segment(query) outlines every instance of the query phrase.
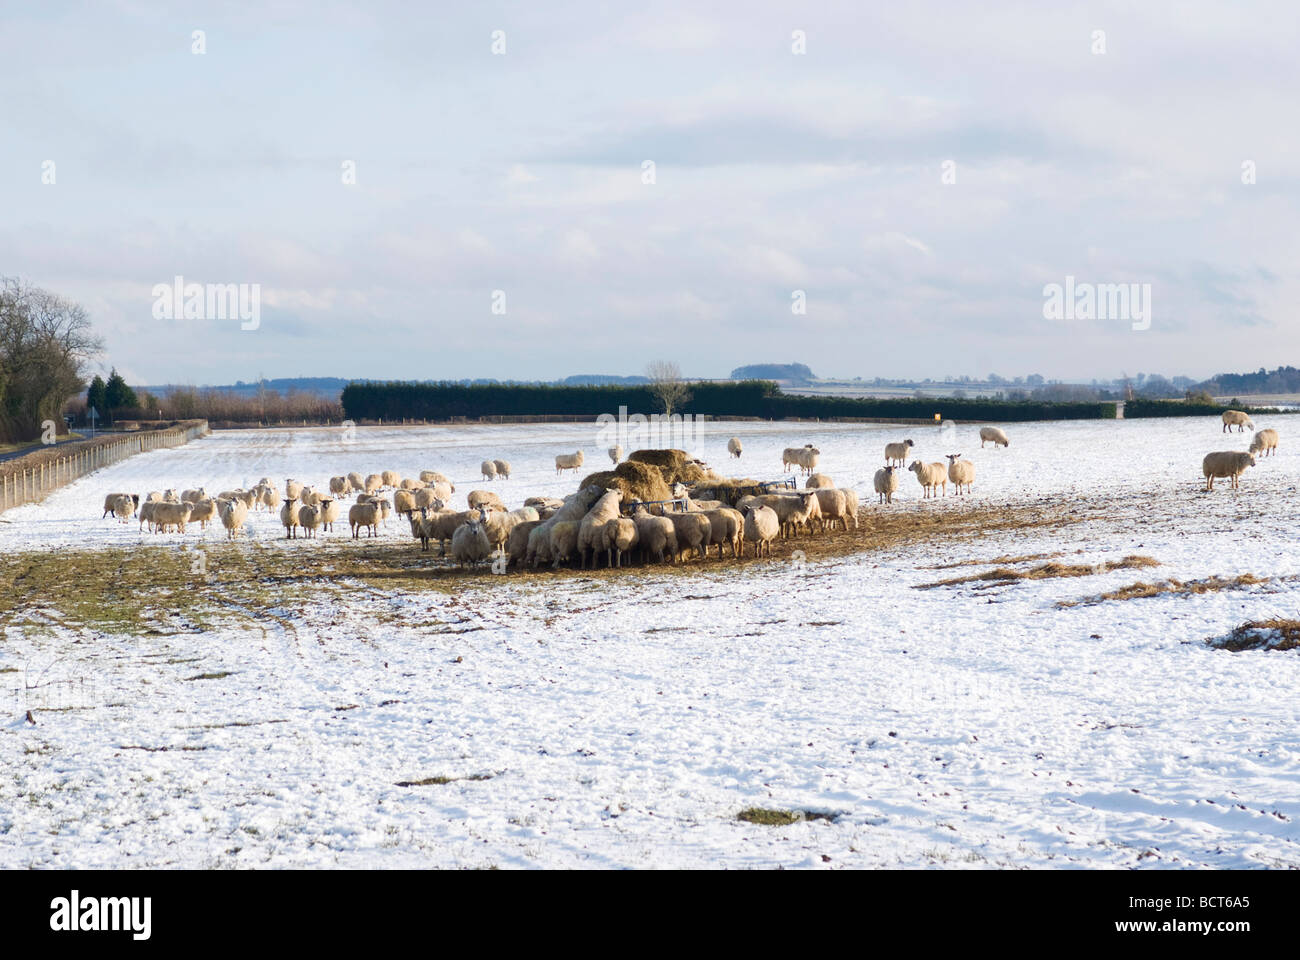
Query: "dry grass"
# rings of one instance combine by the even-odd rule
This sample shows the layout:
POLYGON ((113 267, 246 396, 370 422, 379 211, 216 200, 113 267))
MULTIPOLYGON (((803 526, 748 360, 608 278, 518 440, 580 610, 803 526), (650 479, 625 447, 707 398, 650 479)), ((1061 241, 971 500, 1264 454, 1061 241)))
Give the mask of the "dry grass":
POLYGON ((1058 601, 1057 607, 1064 608, 1082 605, 1091 605, 1110 600, 1123 600, 1144 598, 1163 595, 1188 596, 1241 588, 1268 583, 1272 579, 1246 573, 1233 577, 1212 577, 1200 580, 1182 581, 1173 578, 1152 583, 1139 582, 1108 592, 1072 601, 1058 601))
POLYGON ((607 489, 618 488, 623 495, 624 504, 633 499, 649 502, 666 500, 672 497, 671 489, 664 479, 662 471, 655 466, 637 461, 628 460, 621 463, 612 471, 595 472, 585 477, 579 485, 580 490, 592 484, 607 489))
POLYGON ((1022 571, 1003 566, 983 573, 947 579, 930 583, 916 585, 914 589, 928 589, 974 582, 994 582, 1001 584, 1018 581, 1076 577, 1096 575, 1121 569, 1142 568, 1157 566, 1159 562, 1149 556, 1129 555, 1118 561, 1109 561, 1097 564, 1064 564, 1053 561, 1022 571))
POLYGON ((1059 552, 1046 554, 1032 554, 1016 556, 1003 556, 985 560, 965 560, 948 563, 924 566, 918 569, 950 569, 965 566, 984 566, 1017 564, 1031 562, 1037 560, 1051 559, 1063 555, 1059 552))
POLYGON ((1249 621, 1237 627, 1225 637, 1213 638, 1206 641, 1207 645, 1219 649, 1235 652, 1250 650, 1286 651, 1300 648, 1300 621, 1292 619, 1272 619, 1261 621, 1249 621))
POLYGON ((834 821, 838 815, 821 811, 805 810, 777 810, 764 808, 752 807, 740 811, 737 815, 738 820, 759 825, 770 826, 786 826, 805 821, 818 820, 834 821))

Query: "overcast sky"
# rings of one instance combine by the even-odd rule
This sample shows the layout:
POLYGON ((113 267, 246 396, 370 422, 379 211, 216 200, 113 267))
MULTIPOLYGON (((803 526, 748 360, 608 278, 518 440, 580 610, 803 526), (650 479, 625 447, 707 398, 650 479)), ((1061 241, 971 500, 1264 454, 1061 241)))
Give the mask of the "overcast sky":
POLYGON ((1296 362, 1300 354, 1296 161, 1299 13, 1296 3, 817 3, 569 3, 382 4, 5 3, 0 35, 0 274, 20 276, 85 304, 114 364, 134 383, 219 383, 273 376, 553 378, 576 373, 641 373, 649 359, 676 358, 687 375, 722 377, 740 363, 801 361, 823 376, 941 377, 958 374, 1110 379, 1123 371, 1200 376, 1296 362), (260 326, 244 331, 238 319, 155 319, 153 287, 181 275, 187 282, 260 284, 260 326), (1150 329, 1136 331, 1128 319, 1044 320, 1044 285, 1075 282, 1151 284, 1150 329), (794 290, 806 291, 806 315, 791 314, 794 290), (493 291, 505 291, 505 314, 492 313, 493 291), (355 162, 356 184, 343 184, 343 162, 355 162), (193 53, 195 29, 204 31, 205 54, 193 53))

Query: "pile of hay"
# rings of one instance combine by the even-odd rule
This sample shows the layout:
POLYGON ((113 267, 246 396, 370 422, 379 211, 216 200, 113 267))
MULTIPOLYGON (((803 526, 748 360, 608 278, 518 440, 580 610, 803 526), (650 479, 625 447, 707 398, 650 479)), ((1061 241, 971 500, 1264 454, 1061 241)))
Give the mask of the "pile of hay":
POLYGON ((652 465, 659 469, 665 483, 669 485, 680 482, 689 486, 708 481, 721 481, 726 479, 711 471, 704 469, 686 452, 678 449, 649 449, 635 451, 628 456, 628 461, 652 465))
POLYGON ((658 467, 640 461, 628 460, 621 463, 613 470, 593 473, 582 480, 579 489, 593 484, 605 489, 618 488, 623 495, 623 503, 635 499, 648 502, 671 499, 671 490, 658 467))
POLYGON ((738 479, 730 478, 723 478, 719 480, 711 480, 703 483, 692 492, 697 499, 714 500, 720 500, 733 507, 740 498, 747 495, 757 495, 767 491, 760 489, 758 482, 751 478, 738 479))

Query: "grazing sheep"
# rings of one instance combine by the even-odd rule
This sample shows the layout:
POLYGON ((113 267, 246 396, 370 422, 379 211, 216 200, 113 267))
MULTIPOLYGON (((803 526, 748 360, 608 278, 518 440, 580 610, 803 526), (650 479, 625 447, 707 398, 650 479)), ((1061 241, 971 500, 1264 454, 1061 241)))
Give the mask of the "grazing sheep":
POLYGON ((507 564, 512 563, 520 567, 525 562, 531 533, 540 525, 541 520, 525 520, 517 524, 510 532, 506 546, 507 564))
POLYGON ((135 514, 139 504, 139 494, 111 493, 105 496, 104 505, 104 509, 101 519, 107 516, 111 513, 115 513, 115 504, 118 497, 126 497, 132 501, 132 508, 128 516, 131 516, 135 514))
POLYGON ((884 449, 886 464, 891 465, 906 466, 906 458, 910 449, 914 446, 914 442, 910 439, 900 442, 887 443, 884 449))
POLYGON ((677 548, 676 529, 670 519, 648 513, 644 504, 633 500, 633 513, 632 518, 637 527, 639 548, 643 559, 648 559, 652 554, 660 564, 668 557, 674 564, 678 553, 677 548))
POLYGON ((743 446, 740 440, 735 437, 731 437, 727 443, 727 448, 731 458, 740 458, 743 451, 743 446))
POLYGON ((820 506, 817 496, 817 490, 809 491, 803 491, 742 497, 737 503, 737 508, 743 511, 750 505, 763 505, 774 511, 779 519, 779 531, 787 538, 797 532, 799 527, 820 518, 820 506))
POLYGON ((145 503, 141 504, 138 510, 138 514, 140 525, 140 530, 143 531, 144 525, 149 522, 151 532, 153 528, 153 511, 156 504, 162 501, 147 500, 145 503))
POLYGON ((341 506, 338 500, 329 498, 322 498, 317 505, 320 512, 320 519, 322 528, 333 533, 333 525, 339 519, 341 512, 341 506))
POLYGON ((220 519, 227 532, 228 540, 234 540, 243 528, 249 511, 244 501, 237 499, 222 502, 220 513, 220 519))
POLYGON ((254 488, 246 491, 241 492, 235 499, 239 499, 247 509, 251 510, 257 502, 257 492, 254 488))
POLYGON ((944 464, 936 462, 926 464, 919 460, 914 460, 908 470, 917 474, 918 479, 924 490, 923 498, 929 498, 933 495, 938 496, 934 492, 936 487, 942 487, 944 496, 946 497, 947 471, 944 464))
POLYGON ((388 499, 381 497, 374 501, 380 509, 380 517, 382 522, 386 523, 392 511, 392 504, 388 499))
POLYGON ((212 498, 204 498, 193 503, 190 517, 187 522, 199 522, 202 530, 206 530, 206 523, 218 519, 218 505, 216 500, 212 498))
POLYGON ((415 494, 409 490, 399 489, 393 493, 393 507, 399 516, 409 515, 416 509, 417 505, 415 494))
POLYGON ((876 471, 874 475, 874 488, 879 497, 879 503, 892 503, 892 497, 899 487, 899 478, 896 466, 888 465, 876 471))
POLYGON ((831 489, 835 487, 833 480, 828 475, 820 474, 814 474, 807 479, 805 485, 805 489, 831 489))
POLYGON ((494 461, 497 475, 505 479, 509 479, 511 470, 511 464, 507 461, 498 459, 494 461))
POLYGON ((382 488, 384 484, 382 475, 378 474, 369 474, 365 479, 363 487, 364 492, 371 494, 379 492, 382 488))
POLYGON ((847 504, 845 495, 842 490, 820 488, 815 490, 820 512, 819 525, 820 531, 825 531, 828 527, 833 528, 837 520, 842 526, 846 533, 848 529, 847 504))
POLYGON ((1262 456, 1272 456, 1275 452, 1278 445, 1279 437, 1278 432, 1270 427, 1258 431, 1253 438, 1248 451, 1253 454, 1262 452, 1262 456))
POLYGON ((573 521, 575 528, 575 536, 578 524, 588 511, 606 491, 595 484, 591 484, 570 495, 552 515, 543 520, 542 524, 533 531, 529 547, 529 556, 534 565, 553 553, 548 541, 555 526, 562 522, 573 521))
POLYGON ((675 512, 668 515, 668 519, 673 523, 676 535, 678 557, 684 561, 694 552, 702 558, 707 558, 707 549, 711 541, 711 526, 708 516, 704 514, 675 512))
POLYGON ((537 509, 529 506, 525 506, 509 512, 518 517, 521 522, 528 521, 539 521, 541 518, 537 509))
POLYGON ((320 501, 326 497, 326 493, 318 490, 314 487, 306 487, 299 498, 303 504, 315 507, 318 506, 320 501))
POLYGON ((477 490, 469 493, 467 497, 468 506, 472 510, 476 510, 482 507, 492 510, 505 512, 506 508, 500 497, 493 492, 477 490))
POLYGON ((1253 454, 1241 452, 1224 451, 1207 454, 1203 460, 1203 473, 1206 480, 1205 492, 1212 491, 1214 478, 1230 478, 1232 489, 1238 489, 1238 479, 1246 468, 1257 465, 1253 454))
POLYGON ((558 569, 562 563, 566 563, 570 561, 577 545, 579 526, 578 521, 566 521, 557 522, 551 529, 550 534, 549 553, 552 560, 552 567, 558 569))
POLYGON ((363 527, 368 528, 370 537, 376 536, 378 524, 381 518, 381 509, 378 501, 354 504, 349 511, 349 522, 353 539, 359 539, 359 530, 363 527))
POLYGON ((347 474, 347 478, 350 488, 349 492, 356 491, 362 491, 365 487, 365 483, 364 479, 360 473, 355 471, 351 471, 347 474))
POLYGON ((598 551, 606 549, 605 524, 617 519, 620 515, 621 490, 611 489, 601 496, 580 522, 577 546, 580 558, 580 565, 586 569, 588 554, 591 553, 592 567, 596 566, 598 551))
MULTIPOLYGON (((451 483, 449 478, 437 471, 427 470, 422 470, 419 475, 420 480, 429 483, 447 483, 450 487, 451 483)), ((451 490, 454 492, 454 485, 451 490)))
POLYGON ((721 500, 716 499, 704 500, 699 500, 688 498, 686 502, 686 510, 692 512, 707 512, 718 509, 727 505, 721 500))
POLYGON ((296 538, 299 521, 299 502, 294 498, 284 498, 280 513, 280 520, 286 531, 286 538, 296 538))
POLYGON ((755 544, 755 557, 762 555, 764 546, 768 555, 771 556, 771 544, 780 531, 781 524, 775 511, 769 507, 752 503, 744 514, 744 540, 755 544))
POLYGON ((287 478, 285 484, 285 498, 295 500, 299 500, 305 485, 291 478, 287 478))
POLYGON ((857 491, 852 488, 842 488, 845 498, 845 510, 847 519, 851 521, 854 529, 858 529, 858 519, 859 501, 857 491))
POLYGON ((481 509, 455 531, 452 540, 452 558, 463 567, 480 564, 488 560, 493 550, 485 525, 487 509, 481 509))
POLYGON ((1001 446, 1005 447, 1009 446, 1009 439, 1003 430, 999 428, 990 426, 984 426, 980 428, 979 434, 981 441, 981 448, 983 448, 986 442, 994 442, 995 446, 1001 446))
POLYGON ((817 465, 820 451, 808 443, 802 448, 786 448, 783 452, 783 470, 791 465, 799 466, 801 473, 811 474, 817 465))
POLYGON ((421 551, 429 551, 430 533, 428 525, 428 508, 420 508, 417 512, 413 511, 408 516, 412 536, 421 542, 421 551))
POLYGON ((181 494, 181 502, 185 502, 192 503, 207 497, 205 488, 201 487, 196 489, 186 490, 181 494))
POLYGON ((415 505, 416 509, 427 508, 432 507, 436 501, 447 499, 438 496, 438 490, 433 487, 425 487, 418 490, 413 491, 415 505))
POLYGON ((411 478, 403 478, 399 486, 404 490, 414 491, 425 488, 428 485, 423 481, 411 478))
POLYGON ((949 462, 948 477, 954 485, 956 494, 961 496, 965 486, 965 492, 969 494, 975 475, 975 468, 972 462, 964 460, 959 460, 961 454, 945 455, 949 462))
POLYGON ((306 538, 314 538, 321 524, 319 506, 304 504, 298 510, 298 525, 304 530, 306 538))
POLYGON ((1254 427, 1252 419, 1245 412, 1234 410, 1228 410, 1223 412, 1222 417, 1223 428, 1222 432, 1231 432, 1231 427, 1236 426, 1238 432, 1244 432, 1247 427, 1253 431, 1254 427))
POLYGON ((427 527, 430 539, 439 541, 441 556, 447 556, 450 548, 450 544, 456 530, 473 516, 477 516, 477 511, 458 511, 440 508, 434 511, 430 511, 427 527))
POLYGON ((582 467, 584 461, 583 452, 580 450, 573 454, 563 454, 555 456, 555 462, 557 475, 560 475, 564 470, 569 469, 576 470, 582 467))
POLYGON ((494 480, 497 475, 497 469, 494 460, 484 460, 481 464, 481 471, 482 475, 485 480, 494 480))
POLYGON ((620 462, 623 456, 623 449, 620 445, 616 445, 609 448, 607 452, 613 464, 616 465, 620 462))
POLYGON ((400 484, 402 477, 397 471, 391 470, 384 470, 381 474, 382 483, 386 487, 393 488, 397 488, 400 484))
POLYGON ((329 488, 331 493, 337 496, 345 496, 351 492, 352 487, 349 478, 345 476, 330 477, 329 484, 329 488))
POLYGON ((185 525, 188 521, 192 507, 189 502, 175 502, 165 501, 153 505, 152 518, 155 532, 167 532, 169 528, 176 527, 182 534, 185 530, 185 525))
POLYGON ((638 533, 635 521, 628 518, 618 517, 606 523, 603 528, 607 558, 607 567, 621 567, 622 559, 625 554, 630 557, 631 552, 638 542, 638 533))
POLYGON ((483 518, 483 525, 494 551, 499 551, 503 552, 510 533, 523 519, 516 514, 498 511, 490 511, 485 508, 481 508, 481 514, 483 518))
POLYGON ((738 558, 743 547, 744 516, 733 508, 723 506, 706 512, 710 525, 710 536, 709 545, 718 545, 718 558, 722 559, 724 546, 729 544, 732 550, 733 558, 738 558))

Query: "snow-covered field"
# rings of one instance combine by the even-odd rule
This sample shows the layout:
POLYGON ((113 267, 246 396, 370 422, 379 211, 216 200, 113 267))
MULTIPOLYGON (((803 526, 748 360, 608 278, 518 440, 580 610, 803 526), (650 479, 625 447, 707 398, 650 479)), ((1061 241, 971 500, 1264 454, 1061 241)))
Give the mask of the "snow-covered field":
MULTIPOLYGON (((691 577, 643 567, 618 577, 473 577, 457 592, 407 591, 369 581, 255 613, 256 624, 129 635, 84 630, 50 612, 43 627, 39 584, 4 623, 0 676, 6 709, 0 733, 0 866, 870 867, 875 866, 1300 867, 1300 660, 1295 653, 1222 653, 1202 643, 1249 619, 1295 616, 1300 569, 1300 456, 1282 417, 1280 453, 1246 472, 1240 488, 1201 493, 1200 460, 1209 450, 1246 448, 1250 434, 1223 436, 1217 419, 1009 424, 1010 448, 980 450, 975 428, 769 423, 705 424, 689 449, 726 474, 777 478, 783 446, 818 445, 822 471, 860 491, 865 513, 962 510, 954 498, 924 503, 910 474, 893 506, 877 506, 870 486, 886 441, 911 436, 925 461, 960 452, 976 463, 975 502, 1014 506, 1079 498, 1078 522, 819 560, 700 564, 691 577), (913 589, 919 584, 988 568, 933 566, 1037 553, 1088 564, 1140 553, 1161 566, 1071 578, 913 589), (1056 606, 1132 582, 1248 573, 1271 581, 1239 590, 1056 606), (834 817, 771 827, 736 820, 745 807, 822 812, 834 817), (727 463, 726 437, 745 440, 741 464, 727 463)), ((513 507, 530 495, 572 493, 577 476, 555 477, 553 455, 583 448, 590 471, 609 464, 592 425, 520 426, 280 430, 228 432, 121 462, 30 506, 0 514, 0 555, 208 541, 219 565, 224 531, 153 536, 100 516, 104 494, 203 485, 210 491, 288 477, 321 484, 334 473, 435 468, 452 476, 462 503, 485 456, 510 459, 514 477, 491 485, 513 507)), ((274 552, 352 549, 346 532, 286 544, 275 518, 256 515, 250 536, 274 552)), ((402 523, 391 521, 378 544, 393 551, 418 551, 402 523)))

